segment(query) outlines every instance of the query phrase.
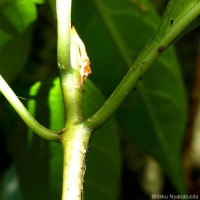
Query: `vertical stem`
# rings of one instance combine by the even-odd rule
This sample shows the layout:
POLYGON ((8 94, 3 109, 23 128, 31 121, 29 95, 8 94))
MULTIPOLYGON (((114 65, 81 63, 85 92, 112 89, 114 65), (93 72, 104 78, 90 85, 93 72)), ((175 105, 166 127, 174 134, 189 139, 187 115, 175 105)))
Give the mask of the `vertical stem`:
POLYGON ((58 39, 57 44, 58 62, 58 66, 60 74, 62 91, 65 109, 66 119, 66 127, 69 124, 77 123, 79 121, 83 120, 82 103, 82 99, 83 93, 82 88, 80 84, 80 74, 78 65, 76 69, 71 66, 70 56, 71 36, 70 38, 71 28, 71 0, 58 0, 56 1, 57 5, 56 4, 57 12, 57 17, 58 39))
POLYGON ((86 128, 82 125, 74 125, 76 126, 70 128, 66 130, 65 137, 64 136, 62 142, 64 153, 64 160, 63 183, 62 200, 82 200, 83 194, 83 181, 85 170, 85 156, 90 137, 91 134, 89 129, 86 128))
POLYGON ((86 151, 89 141, 91 133, 90 129, 86 128, 82 121, 84 120, 82 100, 83 98, 83 91, 82 86, 80 83, 80 70, 79 65, 75 66, 71 66, 70 54, 71 46, 71 0, 58 0, 56 1, 58 28, 58 42, 57 46, 58 56, 58 66, 60 74, 61 81, 61 85, 65 110, 66 120, 64 132, 62 134, 61 138, 61 142, 63 149, 64 158, 63 171, 63 181, 62 196, 62 200, 82 200, 83 186, 83 180, 85 168, 85 155, 86 151))
POLYGON ((57 44, 58 64, 59 70, 61 75, 68 73, 70 70, 70 65, 71 67, 70 60, 70 40, 71 20, 71 0, 56 0, 56 4, 57 20, 57 29, 58 27, 57 36, 58 39, 57 44))

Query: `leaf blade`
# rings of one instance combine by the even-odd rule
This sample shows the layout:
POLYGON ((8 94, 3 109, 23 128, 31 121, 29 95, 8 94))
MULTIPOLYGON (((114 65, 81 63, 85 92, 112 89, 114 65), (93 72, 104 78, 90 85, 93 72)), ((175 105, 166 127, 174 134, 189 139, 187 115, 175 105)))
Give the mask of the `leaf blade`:
MULTIPOLYGON (((126 100, 117 114, 119 123, 126 129, 126 133, 130 136, 132 140, 138 144, 154 157, 157 159, 171 179, 177 190, 181 193, 185 193, 185 186, 183 183, 183 174, 181 160, 181 145, 184 135, 187 111, 186 96, 180 70, 175 54, 174 49, 171 48, 159 59, 147 73, 137 87, 136 91, 126 100), (177 158, 170 158, 171 152, 171 148, 170 141, 172 144, 177 158), (148 139, 154 140, 150 146, 146 140, 146 132, 149 132, 148 139), (177 124, 173 123, 174 118, 168 118, 169 113, 177 117, 177 124), (177 133, 178 136, 173 143, 173 135, 177 133), (169 104, 171 109, 161 109, 169 104), (145 116, 137 120, 137 116, 141 116, 143 112, 145 116), (145 120, 150 121, 145 129, 145 120), (154 100, 160 103, 157 106, 154 102, 154 100), (166 120, 168 127, 163 126, 166 120), (170 129, 171 134, 167 135, 170 129), (141 105, 141 102, 147 103, 141 105), (165 92, 165 96, 161 95, 165 92), (177 113, 181 111, 180 115, 177 113)), ((90 17, 85 16, 84 20, 80 19, 81 13, 74 14, 74 20, 81 21, 79 32, 86 44, 91 61, 91 65, 94 73, 92 78, 95 82, 104 92, 108 96, 121 78, 127 69, 132 65, 134 60, 142 49, 147 41, 151 38, 155 29, 160 22, 159 18, 149 1, 138 1, 133 3, 121 1, 115 2, 111 0, 107 1, 102 1, 94 0, 92 6, 87 4, 86 0, 78 9, 75 2, 75 10, 86 10, 90 13, 90 17), (96 54, 91 50, 96 49, 96 54), (141 10, 141 4, 144 9, 141 10), (96 27, 96 32, 93 28, 96 27)))

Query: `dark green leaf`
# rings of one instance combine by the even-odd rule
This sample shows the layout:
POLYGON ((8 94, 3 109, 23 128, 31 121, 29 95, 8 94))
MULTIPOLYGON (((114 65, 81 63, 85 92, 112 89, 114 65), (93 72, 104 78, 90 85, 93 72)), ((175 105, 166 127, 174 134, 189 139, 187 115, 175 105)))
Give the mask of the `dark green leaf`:
MULTIPOLYGON (((138 86, 136 91, 132 93, 119 111, 118 116, 121 124, 123 124, 124 131, 128 133, 134 141, 147 151, 156 159, 171 178, 172 183, 176 186, 178 191, 184 193, 184 184, 181 157, 181 153, 186 121, 186 106, 185 97, 183 94, 183 89, 177 77, 179 72, 175 70, 169 70, 167 67, 167 63, 158 62, 152 68, 138 86), (126 115, 126 118, 122 117, 126 115), (162 81, 160 80, 162 76, 162 81)), ((172 67, 177 66, 177 62, 175 60, 171 61, 172 67)))
POLYGON ((28 54, 29 56, 31 37, 32 39, 32 27, 29 27, 25 32, 18 34, 18 33, 11 39, 8 42, 4 40, 4 44, 2 48, 0 48, 0 73, 5 79, 5 80, 9 82, 14 80, 14 79, 19 73, 23 68, 27 60, 28 54))
POLYGON ((197 28, 200 24, 200 16, 194 20, 190 25, 186 27, 182 33, 178 36, 177 41, 179 39, 186 34, 195 28, 197 28))
MULTIPOLYGON (((61 145, 54 143, 49 143, 38 137, 29 130, 29 133, 23 133, 20 129, 20 133, 16 134, 15 141, 15 146, 13 151, 22 189, 27 200, 44 199, 60 199, 62 183, 62 156, 61 145)), ((116 126, 114 120, 111 120, 93 135, 86 158, 86 172, 84 185, 85 195, 85 199, 90 200, 97 199, 114 200, 118 198, 120 178, 120 159, 119 144, 116 126)), ((59 129, 63 127, 64 121, 63 105, 61 95, 59 79, 57 77, 53 82, 43 83, 36 83, 30 90, 30 98, 28 102, 28 107, 32 114, 42 123, 54 129, 59 129)), ((102 104, 104 100, 101 94, 95 86, 91 83, 87 81, 84 104, 85 114, 88 116, 96 111, 102 104)))
MULTIPOLYGON (((86 158, 86 173, 84 185, 85 193, 85 199, 88 200, 116 200, 119 198, 120 174, 120 170, 121 156, 119 150, 119 141, 117 133, 117 127, 115 121, 112 119, 97 131, 93 135, 90 144, 88 152, 86 158)), ((100 92, 92 83, 88 81, 86 85, 86 94, 84 97, 84 104, 85 113, 88 117, 95 112, 102 104, 104 101, 104 99, 100 92)))
POLYGON ((8 34, 1 30, 0 31, 0 50, 4 45, 5 44, 12 38, 8 35, 8 34))
POLYGON ((19 185, 19 181, 14 166, 10 166, 12 167, 8 168, 4 174, 2 179, 0 183, 0 199, 3 200, 23 200, 22 194, 19 185))
MULTIPOLYGON (((187 15, 191 15, 191 11, 200 6, 199 1, 200 0, 193 0, 189 1, 181 0, 170 0, 167 7, 165 12, 162 18, 162 21, 157 32, 155 37, 156 37, 157 40, 163 39, 162 38, 168 32, 173 29, 176 24, 176 23, 180 23, 182 22, 182 18, 187 15)), ((176 39, 176 40, 189 31, 200 24, 200 22, 199 18, 197 18, 187 27, 185 29, 176 39)))
MULTIPOLYGON (((184 134, 186 119, 186 99, 181 75, 178 63, 173 49, 169 49, 152 67, 137 87, 136 92, 133 87, 132 93, 122 106, 118 113, 118 119, 124 131, 138 144, 157 160, 171 179, 177 190, 181 193, 185 192, 182 169, 181 158, 181 147, 184 134)), ((91 62, 93 73, 91 77, 94 81, 104 92, 108 96, 134 61, 144 46, 152 36, 160 21, 153 7, 148 0, 128 1, 121 0, 117 1, 111 0, 106 1, 94 0, 89 2, 85 1, 74 1, 74 7, 73 19, 80 35, 85 43, 91 62)))
POLYGON ((33 23, 36 19, 36 7, 32 1, 22 0, 11 0, 7 1, 1 1, 0 6, 0 73, 8 82, 13 81, 16 76, 17 76, 24 66, 27 60, 29 54, 29 50, 32 37, 33 23))

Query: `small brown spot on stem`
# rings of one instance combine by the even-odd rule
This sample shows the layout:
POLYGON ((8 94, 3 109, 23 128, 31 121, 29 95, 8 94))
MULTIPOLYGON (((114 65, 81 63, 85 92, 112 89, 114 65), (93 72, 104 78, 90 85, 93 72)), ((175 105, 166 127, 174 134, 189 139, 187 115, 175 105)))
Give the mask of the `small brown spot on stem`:
POLYGON ((58 129, 57 134, 60 135, 67 129, 65 128, 59 130, 58 129))
POLYGON ((164 46, 160 46, 157 48, 157 52, 162 53, 165 49, 165 47, 164 46))

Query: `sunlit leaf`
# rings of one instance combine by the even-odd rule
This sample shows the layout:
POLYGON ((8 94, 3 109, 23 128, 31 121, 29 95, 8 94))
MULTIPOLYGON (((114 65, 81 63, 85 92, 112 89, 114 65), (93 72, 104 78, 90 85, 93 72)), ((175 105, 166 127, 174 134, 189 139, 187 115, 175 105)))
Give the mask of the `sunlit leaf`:
MULTIPOLYGON (((181 159, 181 147, 184 135, 187 111, 185 92, 179 67, 174 50, 171 48, 160 58, 153 65, 136 88, 134 88, 129 97, 124 103, 118 112, 118 120, 125 134, 126 132, 134 142, 144 149, 159 162, 172 181, 178 192, 183 193, 185 192, 181 159)), ((79 34, 85 43, 91 62, 91 67, 93 71, 91 78, 101 89, 108 96, 120 81, 146 44, 152 37, 160 22, 159 17, 149 0, 127 1, 119 1, 109 0, 107 1, 95 0, 89 2, 85 1, 74 1, 73 8, 73 19, 79 34)))
POLYGON ((46 0, 31 0, 35 3, 38 4, 42 4, 46 2, 46 0))
POLYGON ((35 21, 37 12, 36 13, 36 8, 33 2, 32 1, 24 0, 11 0, 9 1, 4 1, 4 3, 2 4, 0 4, 0 13, 4 15, 4 16, 8 21, 18 32, 22 32, 30 26, 30 24, 34 22, 35 21))
POLYGON ((19 73, 23 68, 27 60, 29 53, 30 45, 32 37, 33 23, 36 19, 36 7, 32 1, 22 0, 10 0, 8 1, 1 1, 0 6, 0 73, 6 80, 10 82, 14 80, 14 79, 19 73))

